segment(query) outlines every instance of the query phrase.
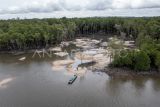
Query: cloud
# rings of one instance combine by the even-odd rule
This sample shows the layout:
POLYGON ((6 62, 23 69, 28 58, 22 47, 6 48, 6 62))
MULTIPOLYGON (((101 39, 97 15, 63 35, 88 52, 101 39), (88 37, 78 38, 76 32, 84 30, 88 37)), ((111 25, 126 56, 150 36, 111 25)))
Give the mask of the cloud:
POLYGON ((143 9, 112 9, 101 11, 56 11, 52 13, 32 13, 24 14, 26 13, 22 14, 2 14, 0 15, 0 19, 5 19, 3 20, 8 19, 17 18, 17 17, 21 19, 25 19, 40 18, 40 19, 43 18, 57 18, 66 17, 70 18, 77 17, 98 17, 96 16, 101 17, 114 16, 127 17, 125 16, 130 17, 140 17, 147 16, 145 17, 155 16, 159 16, 160 8, 156 8, 150 9, 151 8, 147 8, 143 9))
POLYGON ((18 6, 10 7, 8 9, 4 9, 2 10, 1 8, 0 14, 14 14, 29 13, 35 13, 48 12, 59 11, 63 10, 63 8, 61 4, 61 2, 57 2, 51 1, 53 2, 49 1, 51 2, 44 2, 46 3, 40 2, 34 2, 26 4, 22 6, 18 6))
POLYGON ((117 10, 117 8, 126 9, 133 8, 131 9, 135 9, 150 8, 160 8, 160 1, 158 0, 113 0, 112 4, 112 8, 116 8, 117 10))
MULTIPOLYGON (((44 1, 38 0, 34 0, 31 2, 27 2, 26 4, 22 4, 15 6, 9 7, 5 9, 0 9, 0 14, 15 14, 32 13, 50 13, 58 11, 89 11, 103 11, 111 9, 135 9, 152 8, 160 8, 160 1, 158 0, 42 0, 44 1)), ((15 1, 16 3, 16 0, 15 1)))
POLYGON ((86 10, 105 10, 111 8, 111 1, 113 0, 90 0, 89 2, 85 7, 86 10))

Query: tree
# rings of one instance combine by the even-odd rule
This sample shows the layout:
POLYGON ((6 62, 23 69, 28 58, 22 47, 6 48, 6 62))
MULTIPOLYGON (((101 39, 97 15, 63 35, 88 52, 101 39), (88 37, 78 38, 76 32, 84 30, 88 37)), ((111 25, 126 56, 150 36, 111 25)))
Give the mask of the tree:
POLYGON ((128 50, 125 51, 120 53, 116 53, 114 57, 114 62, 113 60, 112 64, 117 67, 127 67, 132 68, 133 66, 133 56, 134 58, 133 53, 132 51, 126 51, 128 50))
POLYGON ((156 55, 155 63, 159 71, 160 71, 160 51, 158 51, 156 55))
POLYGON ((160 22, 159 21, 151 20, 152 21, 148 22, 147 27, 148 34, 152 35, 154 38, 159 39, 160 39, 160 22))
POLYGON ((138 51, 140 52, 135 52, 134 57, 134 69, 139 71, 144 70, 149 70, 150 68, 150 64, 151 62, 149 56, 143 51, 138 51))

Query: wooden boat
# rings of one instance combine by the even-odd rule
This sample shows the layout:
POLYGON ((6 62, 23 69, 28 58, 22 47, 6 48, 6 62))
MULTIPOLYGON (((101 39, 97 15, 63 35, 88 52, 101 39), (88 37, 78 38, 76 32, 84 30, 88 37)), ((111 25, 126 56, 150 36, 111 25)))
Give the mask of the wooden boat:
POLYGON ((73 83, 77 78, 77 76, 75 74, 74 77, 69 80, 68 84, 73 84, 73 83))

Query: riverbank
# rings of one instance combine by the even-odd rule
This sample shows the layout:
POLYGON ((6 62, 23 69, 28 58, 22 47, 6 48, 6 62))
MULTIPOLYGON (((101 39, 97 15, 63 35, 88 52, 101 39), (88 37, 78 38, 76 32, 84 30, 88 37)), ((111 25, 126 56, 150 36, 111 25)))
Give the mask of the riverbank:
MULTIPOLYGON (((103 69, 99 71, 107 73, 110 77, 117 78, 128 78, 133 79, 137 77, 146 76, 160 77, 160 72, 157 71, 159 70, 153 69, 149 71, 137 71, 127 68, 118 68, 110 67, 106 67, 103 69)), ((96 71, 95 69, 94 71, 96 71)))
MULTIPOLYGON (((74 61, 74 63, 79 64, 77 67, 82 67, 82 68, 86 67, 89 70, 95 71, 99 71, 106 72, 109 76, 114 77, 126 77, 133 78, 137 76, 160 76, 160 74, 158 71, 154 70, 153 70, 146 72, 140 71, 142 72, 137 72, 134 70, 133 70, 126 68, 116 68, 112 67, 112 68, 108 66, 112 61, 113 59, 111 56, 112 50, 108 48, 110 38, 112 40, 111 36, 103 35, 102 34, 100 38, 98 38, 99 37, 98 33, 97 35, 85 35, 85 37, 82 36, 84 35, 79 35, 75 40, 62 42, 56 47, 52 47, 44 49, 50 53, 50 51, 54 51, 51 53, 56 55, 52 57, 58 57, 63 58, 64 56, 67 57, 72 57, 74 61), (75 45, 75 49, 71 46, 68 45, 75 45), (61 45, 65 45, 64 47, 61 45), (87 63, 85 62, 87 59, 87 63), (68 50, 69 48, 69 52, 68 50)), ((3 52, 1 51, 0 53, 6 53, 18 56, 20 55, 24 55, 28 53, 34 53, 35 51, 35 49, 31 49, 33 50, 19 51, 13 51, 3 52)), ((129 41, 124 41, 123 45, 124 45, 125 48, 132 49, 130 46, 129 41)), ((67 70, 70 71, 75 71, 73 70, 77 68, 75 67, 71 67, 67 66, 67 70)), ((58 66, 54 64, 53 65, 54 70, 58 68, 65 68, 62 66, 58 66)), ((58 63, 66 61, 69 61, 65 59, 61 60, 57 60, 60 61, 58 63)), ((39 49, 38 52, 42 52, 40 53, 42 54, 43 49, 39 49)), ((73 66, 76 64, 70 64, 69 62, 69 65, 73 66)), ((118 42, 119 43, 120 42, 117 38, 116 43, 118 42)))
POLYGON ((60 41, 59 43, 50 45, 51 46, 36 48, 31 48, 23 49, 19 49, 15 50, 17 49, 13 50, 0 50, 0 54, 15 54, 20 55, 18 54, 32 53, 36 51, 34 50, 41 50, 45 49, 48 50, 50 48, 59 46, 62 42, 67 42, 67 43, 71 41, 74 41, 75 39, 84 38, 90 38, 98 40, 103 39, 103 41, 107 41, 108 38, 114 36, 110 34, 98 33, 94 33, 96 34, 76 34, 76 36, 75 37, 71 39, 67 39, 64 41, 60 41))

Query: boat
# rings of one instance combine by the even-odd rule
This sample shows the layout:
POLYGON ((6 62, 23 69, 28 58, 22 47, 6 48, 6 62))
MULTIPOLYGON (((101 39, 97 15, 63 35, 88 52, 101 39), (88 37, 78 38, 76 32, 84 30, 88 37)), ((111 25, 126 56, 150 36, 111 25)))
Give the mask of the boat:
POLYGON ((73 75, 75 76, 69 80, 68 84, 73 84, 73 82, 77 79, 77 75, 73 75))

